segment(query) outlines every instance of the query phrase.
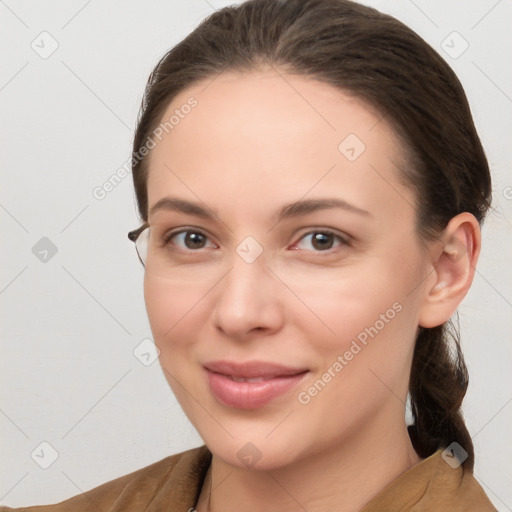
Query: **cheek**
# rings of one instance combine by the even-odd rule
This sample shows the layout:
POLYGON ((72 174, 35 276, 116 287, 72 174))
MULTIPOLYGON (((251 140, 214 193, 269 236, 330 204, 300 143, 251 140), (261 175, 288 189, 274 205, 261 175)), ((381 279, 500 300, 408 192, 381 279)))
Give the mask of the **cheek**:
POLYGON ((162 353, 168 350, 171 345, 177 348, 180 344, 180 340, 186 340, 185 331, 190 334, 191 326, 189 320, 194 314, 194 308, 198 306, 204 293, 203 287, 193 286, 193 283, 156 277, 149 277, 144 277, 144 297, 149 321, 155 342, 162 353))
POLYGON ((190 341, 195 336, 194 329, 203 323, 197 321, 201 298, 204 297, 204 290, 198 286, 194 286, 190 283, 160 278, 146 275, 144 279, 144 295, 148 317, 155 344, 160 351, 159 360, 163 373, 170 387, 183 408, 188 415, 193 413, 193 408, 188 395, 183 386, 195 396, 200 395, 196 389, 197 382, 190 380, 191 373, 189 360, 191 356, 190 341))
POLYGON ((408 384, 408 375, 414 346, 416 306, 403 290, 401 283, 386 283, 384 279, 367 279, 367 273, 360 276, 354 273, 348 278, 331 283, 324 293, 310 294, 308 303, 327 326, 319 330, 323 324, 315 318, 313 330, 311 316, 301 319, 300 330, 308 333, 307 338, 313 349, 312 358, 314 364, 312 377, 299 389, 298 402, 303 405, 307 420, 321 429, 327 414, 337 429, 342 430, 356 424, 364 417, 371 415, 389 399, 400 404, 396 397, 405 397, 408 384))
POLYGON ((351 269, 351 272, 333 272, 323 275, 319 273, 314 281, 296 282, 294 291, 307 307, 297 303, 294 317, 306 332, 311 332, 313 328, 329 345, 333 343, 343 344, 377 323, 377 327, 381 330, 383 321, 386 325, 397 316, 397 310, 402 308, 404 297, 399 285, 395 282, 379 282, 379 277, 371 275, 369 271, 351 269))
POLYGON ((337 375, 345 374, 343 379, 333 379, 347 391, 354 386, 360 391, 370 392, 375 385, 380 385, 372 370, 378 375, 402 388, 407 375, 414 346, 418 309, 417 298, 411 291, 410 283, 421 273, 419 268, 402 266, 399 273, 395 261, 375 260, 368 264, 350 268, 350 272, 332 272, 313 281, 298 283, 294 290, 299 297, 304 297, 309 309, 299 305, 293 316, 299 330, 306 334, 312 349, 315 362, 316 377, 329 369, 337 375))

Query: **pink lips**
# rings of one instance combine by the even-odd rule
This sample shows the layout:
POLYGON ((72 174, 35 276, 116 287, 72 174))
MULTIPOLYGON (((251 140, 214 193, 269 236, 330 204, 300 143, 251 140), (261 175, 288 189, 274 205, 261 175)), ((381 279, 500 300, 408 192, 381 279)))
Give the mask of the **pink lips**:
POLYGON ((217 361, 204 365, 208 379, 210 389, 215 397, 224 405, 244 409, 255 409, 263 406, 275 398, 285 393, 295 386, 307 373, 308 369, 292 368, 270 363, 256 361, 244 363, 238 363, 226 361, 217 361))

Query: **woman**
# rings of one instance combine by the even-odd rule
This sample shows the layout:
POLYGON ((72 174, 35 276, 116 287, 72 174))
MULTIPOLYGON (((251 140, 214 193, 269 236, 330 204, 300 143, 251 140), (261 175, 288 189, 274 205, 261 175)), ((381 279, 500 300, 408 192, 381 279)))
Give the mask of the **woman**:
POLYGON ((480 226, 492 199, 489 169, 462 87, 448 65, 422 39, 396 19, 347 0, 253 0, 215 12, 159 62, 148 82, 133 145, 133 177, 142 227, 130 233, 145 269, 144 289, 147 310, 162 369, 181 406, 206 445, 167 458, 41 511, 231 510, 386 511, 490 511, 495 509, 473 475, 474 449, 460 410, 469 379, 451 318, 471 285, 481 246, 480 226), (409 399, 413 420, 408 428, 404 414, 409 399))

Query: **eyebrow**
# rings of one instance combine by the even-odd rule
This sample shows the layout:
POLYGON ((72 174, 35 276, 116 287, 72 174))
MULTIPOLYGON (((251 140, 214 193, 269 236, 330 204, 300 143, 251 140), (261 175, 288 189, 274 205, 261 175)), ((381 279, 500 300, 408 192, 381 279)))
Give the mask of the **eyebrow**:
MULTIPOLYGON (((321 198, 317 199, 302 200, 291 203, 282 207, 277 214, 277 222, 290 218, 302 216, 317 211, 325 209, 338 208, 365 216, 371 217, 370 212, 357 207, 339 198, 321 198)), ((196 216, 204 219, 213 220, 218 217, 215 213, 197 203, 182 199, 170 197, 164 197, 158 201, 150 208, 149 215, 153 215, 158 211, 175 211, 196 216)))

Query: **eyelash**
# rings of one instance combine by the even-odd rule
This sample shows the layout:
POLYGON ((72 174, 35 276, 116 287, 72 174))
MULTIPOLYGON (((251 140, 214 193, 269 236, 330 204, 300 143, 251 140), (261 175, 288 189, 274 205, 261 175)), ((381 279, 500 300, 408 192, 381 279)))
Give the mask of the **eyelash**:
MULTIPOLYGON (((306 237, 315 234, 320 234, 333 236, 339 240, 341 244, 337 247, 349 246, 351 245, 349 239, 329 229, 316 229, 303 234, 296 245, 306 237)), ((192 229, 183 229, 176 232, 172 232, 163 237, 163 241, 162 246, 168 246, 173 238, 180 234, 189 233, 199 234, 211 241, 208 236, 200 230, 192 229)), ((326 255, 332 255, 335 248, 331 248, 324 251, 315 250, 311 251, 319 255, 325 254, 326 255)), ((191 249, 183 249, 183 251, 189 253, 200 252, 203 248, 195 250, 191 249)))

